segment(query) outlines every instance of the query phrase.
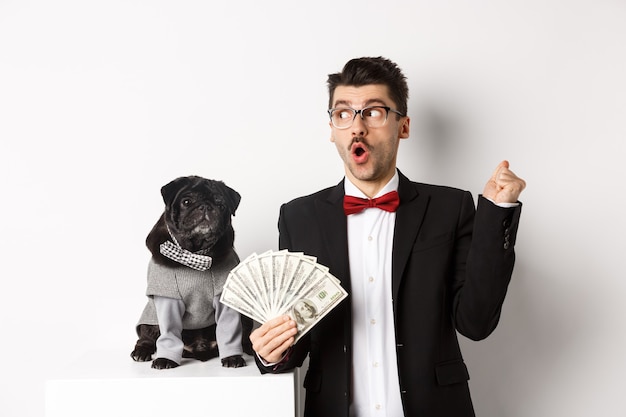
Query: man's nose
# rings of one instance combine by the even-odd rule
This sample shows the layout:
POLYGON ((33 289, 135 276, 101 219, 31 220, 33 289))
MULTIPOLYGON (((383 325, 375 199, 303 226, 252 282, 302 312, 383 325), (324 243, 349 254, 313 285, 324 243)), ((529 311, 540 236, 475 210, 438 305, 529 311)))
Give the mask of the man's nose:
POLYGON ((361 113, 359 113, 355 115, 352 126, 351 127, 351 132, 353 136, 364 136, 367 132, 367 127, 364 120, 361 116, 361 113))

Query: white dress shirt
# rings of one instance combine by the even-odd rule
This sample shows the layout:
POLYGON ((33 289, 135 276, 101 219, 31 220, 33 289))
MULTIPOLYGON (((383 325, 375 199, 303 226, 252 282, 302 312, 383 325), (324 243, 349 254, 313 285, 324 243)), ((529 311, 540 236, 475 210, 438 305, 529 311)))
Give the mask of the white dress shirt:
MULTIPOLYGON (((357 214, 349 215, 347 219, 349 256, 351 283, 353 341, 352 374, 352 402, 349 415, 357 417, 397 417, 403 415, 396 356, 396 347, 391 289, 392 269, 392 252, 395 218, 396 214, 376 208, 368 208, 357 214)), ((346 179, 344 183, 346 195, 367 198, 356 186, 346 179)), ((398 189, 399 179, 397 171, 395 175, 376 197, 398 189)))

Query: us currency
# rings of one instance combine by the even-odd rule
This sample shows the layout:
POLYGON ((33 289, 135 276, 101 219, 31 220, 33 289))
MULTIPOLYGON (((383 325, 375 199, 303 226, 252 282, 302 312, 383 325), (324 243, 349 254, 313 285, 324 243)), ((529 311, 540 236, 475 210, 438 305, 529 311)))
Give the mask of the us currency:
POLYGON ((289 251, 284 259, 284 264, 282 270, 281 276, 278 277, 278 294, 275 305, 275 312, 278 313, 284 304, 285 299, 288 295, 286 290, 289 288, 290 282, 293 277, 297 267, 302 258, 303 253, 291 253, 289 251))
POLYGON ((251 299, 254 301, 257 312, 261 317, 267 317, 272 313, 267 309, 266 296, 267 292, 262 284, 262 279, 260 276, 260 268, 258 265, 257 255, 253 253, 242 262, 230 271, 227 281, 230 279, 239 284, 240 289, 251 299))
POLYGON ((270 304, 271 309, 273 312, 278 310, 280 302, 279 295, 280 297, 281 280, 284 273, 284 268, 286 264, 286 259, 289 251, 283 250, 277 252, 273 252, 271 256, 272 258, 272 272, 273 274, 270 279, 270 287, 269 291, 271 295, 270 304))
POLYGON ((255 300, 250 298, 235 280, 229 279, 225 284, 220 298, 220 302, 249 317, 259 323, 263 323, 268 319, 261 312, 257 305, 255 300))
POLYGON ((296 321, 298 328, 296 342, 347 296, 338 279, 331 274, 326 266, 317 263, 316 258, 299 252, 290 252, 282 250, 276 252, 268 251, 258 255, 253 253, 231 270, 227 278, 220 300, 224 304, 260 323, 283 314, 288 314, 296 321))
POLYGON ((316 266, 315 262, 313 262, 308 258, 304 256, 298 256, 298 261, 294 269, 291 277, 286 284, 281 299, 281 307, 291 304, 294 299, 300 295, 303 288, 309 279, 316 266))
POLYGON ((273 300, 274 296, 273 293, 274 289, 273 287, 272 280, 274 273, 273 269, 274 265, 272 257, 272 251, 268 251, 259 255, 258 258, 262 278, 265 291, 265 298, 266 308, 273 312, 273 300))
POLYGON ((295 338, 294 344, 300 339, 347 296, 346 292, 332 275, 327 274, 319 281, 307 291, 285 308, 282 314, 288 314, 296 323, 298 332, 295 338))

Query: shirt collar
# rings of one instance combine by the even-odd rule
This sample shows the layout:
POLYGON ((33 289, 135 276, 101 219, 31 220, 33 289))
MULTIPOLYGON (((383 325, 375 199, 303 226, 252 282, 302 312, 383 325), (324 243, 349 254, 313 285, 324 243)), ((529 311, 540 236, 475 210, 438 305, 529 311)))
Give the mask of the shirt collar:
MULTIPOLYGON (((399 177, 397 169, 396 169, 395 173, 391 180, 373 197, 376 198, 385 194, 392 191, 397 191, 399 183, 399 177)), ((364 198, 368 198, 363 192, 346 177, 344 179, 344 184, 345 194, 356 197, 364 198)))

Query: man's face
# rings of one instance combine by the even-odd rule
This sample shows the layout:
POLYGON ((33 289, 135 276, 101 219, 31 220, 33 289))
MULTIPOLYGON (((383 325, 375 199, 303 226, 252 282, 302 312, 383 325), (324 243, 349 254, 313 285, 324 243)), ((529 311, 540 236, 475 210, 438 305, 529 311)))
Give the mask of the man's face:
MULTIPOLYGON (((361 116, 357 115, 351 127, 344 129, 337 129, 331 122, 331 142, 335 143, 339 154, 344 163, 347 176, 360 188, 365 192, 364 188, 372 188, 359 185, 374 184, 379 188, 385 185, 395 173, 397 153, 400 139, 409 138, 409 117, 401 117, 397 120, 396 113, 390 112, 386 122, 382 127, 372 128, 367 126, 361 116)), ((396 109, 396 104, 389 98, 387 87, 383 85, 374 84, 359 87, 349 86, 339 86, 335 89, 332 102, 333 108, 346 107, 358 110, 371 106, 386 106, 396 109)))

